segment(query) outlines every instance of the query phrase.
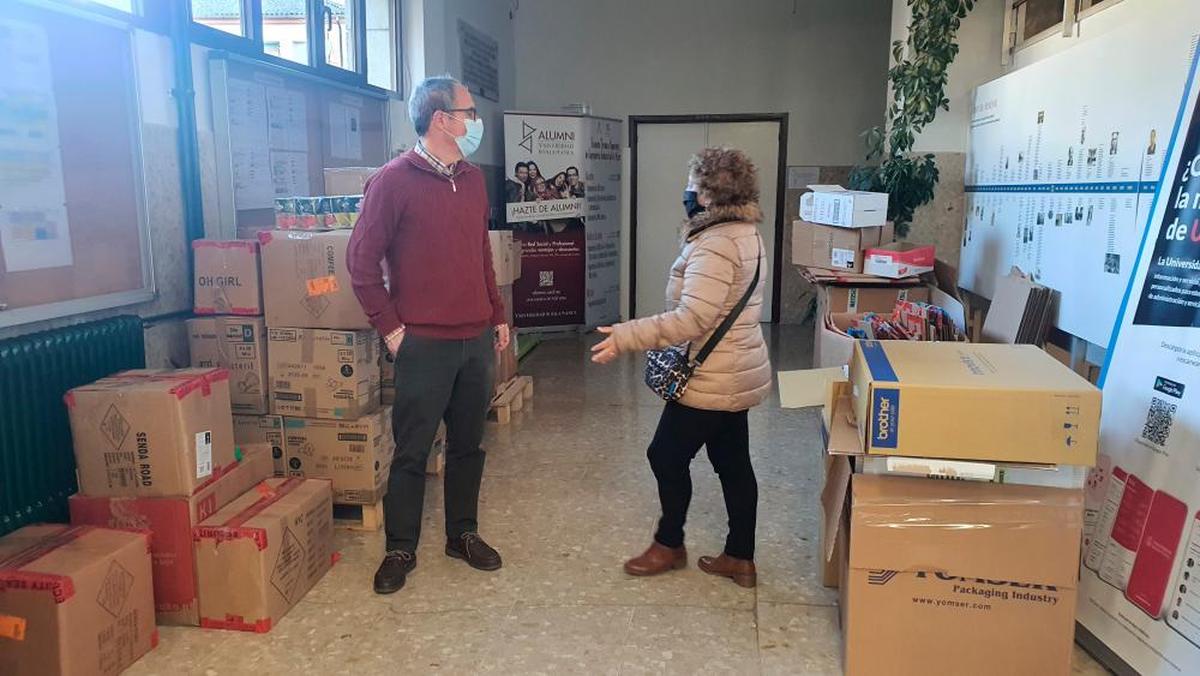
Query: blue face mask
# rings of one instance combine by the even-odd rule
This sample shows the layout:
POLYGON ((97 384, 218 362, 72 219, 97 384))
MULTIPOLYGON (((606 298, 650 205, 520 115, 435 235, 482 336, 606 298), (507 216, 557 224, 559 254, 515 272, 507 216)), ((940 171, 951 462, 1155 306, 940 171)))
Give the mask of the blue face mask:
POLYGON ((483 136, 483 121, 480 119, 468 119, 462 120, 466 129, 465 135, 453 138, 464 158, 472 155, 480 147, 483 136))

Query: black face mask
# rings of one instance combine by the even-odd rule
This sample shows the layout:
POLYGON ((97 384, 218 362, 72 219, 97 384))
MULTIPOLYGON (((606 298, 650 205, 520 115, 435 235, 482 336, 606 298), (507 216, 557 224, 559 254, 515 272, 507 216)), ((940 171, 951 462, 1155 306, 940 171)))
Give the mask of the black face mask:
POLYGON ((682 203, 689 220, 707 209, 698 202, 698 195, 696 191, 688 190, 684 190, 682 203))

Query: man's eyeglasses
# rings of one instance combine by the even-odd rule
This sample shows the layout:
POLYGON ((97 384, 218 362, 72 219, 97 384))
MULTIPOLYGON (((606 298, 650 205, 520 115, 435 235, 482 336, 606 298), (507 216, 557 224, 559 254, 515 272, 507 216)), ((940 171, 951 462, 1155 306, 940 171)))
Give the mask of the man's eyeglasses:
POLYGON ((450 113, 464 113, 466 118, 470 120, 474 120, 478 119, 477 109, 474 107, 469 108, 453 108, 444 110, 443 112, 450 113))

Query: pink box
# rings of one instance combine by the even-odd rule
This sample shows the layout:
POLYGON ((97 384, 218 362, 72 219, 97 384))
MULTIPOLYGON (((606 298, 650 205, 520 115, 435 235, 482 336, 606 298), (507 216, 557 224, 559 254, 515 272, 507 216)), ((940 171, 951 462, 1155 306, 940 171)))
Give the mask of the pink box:
POLYGON ((896 242, 891 244, 865 249, 863 273, 871 275, 893 278, 902 278, 933 271, 935 263, 935 247, 931 245, 919 245, 907 242, 896 242))

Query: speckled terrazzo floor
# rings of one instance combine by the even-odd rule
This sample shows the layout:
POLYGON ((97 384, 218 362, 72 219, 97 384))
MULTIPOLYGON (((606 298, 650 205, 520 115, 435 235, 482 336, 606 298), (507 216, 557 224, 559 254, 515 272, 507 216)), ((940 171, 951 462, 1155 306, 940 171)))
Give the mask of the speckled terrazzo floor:
MULTIPOLYGON (((701 573, 694 567, 651 580, 624 576, 620 563, 648 545, 657 513, 655 487, 643 455, 662 405, 641 385, 638 361, 629 357, 610 367, 596 367, 586 360, 588 338, 544 341, 522 365, 537 385, 533 403, 508 426, 489 425, 485 446, 489 453, 481 503, 482 534, 504 554, 505 567, 497 573, 479 573, 443 555, 441 481, 431 480, 418 567, 401 593, 383 598, 371 592, 371 578, 381 552, 381 534, 337 533, 342 561, 267 635, 163 627, 160 647, 130 670, 130 674, 316 674, 531 673, 642 674, 646 673, 839 674, 839 636, 834 593, 822 587, 815 576, 819 511, 820 445, 816 410, 782 411, 776 397, 751 413, 752 445, 760 487, 758 543, 759 588, 750 591, 701 573)), ((693 465, 695 491, 687 533, 692 558, 719 551, 724 535, 724 508, 716 477, 702 454, 693 465)), ((784 327, 771 331, 777 368, 806 368, 809 363, 811 329, 784 327)), ((1077 650, 1077 674, 1107 673, 1081 650, 1077 650)))

